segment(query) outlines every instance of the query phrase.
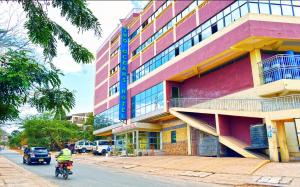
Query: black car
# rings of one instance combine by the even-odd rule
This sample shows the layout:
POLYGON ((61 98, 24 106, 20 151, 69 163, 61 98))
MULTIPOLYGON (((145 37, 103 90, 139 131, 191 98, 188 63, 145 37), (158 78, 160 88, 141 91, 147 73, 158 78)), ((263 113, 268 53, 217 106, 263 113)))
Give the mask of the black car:
POLYGON ((51 157, 50 152, 46 149, 48 148, 42 147, 33 147, 29 148, 25 148, 24 150, 23 161, 24 165, 26 163, 29 165, 33 163, 45 163, 49 165, 51 161, 51 157))

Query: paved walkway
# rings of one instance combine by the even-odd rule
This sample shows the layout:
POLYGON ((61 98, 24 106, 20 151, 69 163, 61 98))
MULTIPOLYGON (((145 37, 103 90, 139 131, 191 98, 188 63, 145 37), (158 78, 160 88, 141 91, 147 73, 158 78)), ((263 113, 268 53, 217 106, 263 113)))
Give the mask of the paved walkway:
POLYGON ((253 184, 258 185, 281 186, 300 186, 300 163, 271 163, 267 160, 240 158, 216 158, 208 157, 186 156, 155 156, 133 157, 102 157, 89 155, 75 155, 75 161, 83 161, 86 163, 97 165, 101 167, 119 168, 127 170, 129 172, 141 172, 156 175, 168 176, 190 180, 194 180, 204 182, 230 185, 241 186, 253 184))
POLYGON ((40 177, 18 166, 14 163, 10 161, 2 156, 0 156, 0 186, 15 187, 42 187, 40 186, 47 187, 55 187, 55 185, 40 177))

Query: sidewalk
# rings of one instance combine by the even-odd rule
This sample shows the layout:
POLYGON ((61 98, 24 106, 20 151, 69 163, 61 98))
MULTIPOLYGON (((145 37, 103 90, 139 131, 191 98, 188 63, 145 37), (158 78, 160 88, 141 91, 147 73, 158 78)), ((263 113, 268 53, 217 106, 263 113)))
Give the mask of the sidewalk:
POLYGON ((57 186, 40 177, 30 172, 10 161, 2 156, 0 156, 0 186, 15 187, 53 187, 57 186))
POLYGON ((220 158, 208 157, 186 156, 155 156, 133 157, 106 157, 87 155, 75 155, 75 161, 81 161, 102 167, 108 167, 126 170, 129 172, 141 172, 153 175, 157 175, 173 177, 202 182, 241 186, 253 184, 259 185, 280 186, 300 186, 300 163, 271 163, 267 160, 240 158, 220 158))

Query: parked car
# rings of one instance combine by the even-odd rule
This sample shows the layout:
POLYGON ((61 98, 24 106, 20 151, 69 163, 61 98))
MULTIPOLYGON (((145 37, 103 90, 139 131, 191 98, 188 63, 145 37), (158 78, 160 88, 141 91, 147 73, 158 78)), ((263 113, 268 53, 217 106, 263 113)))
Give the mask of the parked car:
POLYGON ((87 152, 92 151, 93 143, 93 142, 86 140, 81 140, 75 143, 75 151, 80 153, 84 153, 87 152))
POLYGON ((93 154, 96 155, 105 155, 107 152, 112 150, 113 141, 103 140, 96 140, 95 142, 94 140, 93 150, 93 154))
POLYGON ((47 148, 43 147, 32 147, 30 148, 26 148, 24 149, 23 162, 25 164, 31 165, 33 163, 45 163, 49 165, 51 161, 51 155, 47 148))

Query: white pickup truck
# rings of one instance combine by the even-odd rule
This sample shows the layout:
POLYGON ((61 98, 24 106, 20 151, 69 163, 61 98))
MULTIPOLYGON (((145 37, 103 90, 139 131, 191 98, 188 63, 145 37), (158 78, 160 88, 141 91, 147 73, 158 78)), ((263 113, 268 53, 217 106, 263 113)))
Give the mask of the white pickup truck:
POLYGON ((79 153, 83 153, 87 152, 92 151, 93 147, 93 142, 86 140, 79 140, 81 141, 77 141, 75 144, 75 151, 79 153))
POLYGON ((96 155, 105 155, 107 152, 112 150, 112 143, 113 143, 112 141, 104 140, 96 140, 95 142, 94 140, 93 150, 93 154, 96 155))

